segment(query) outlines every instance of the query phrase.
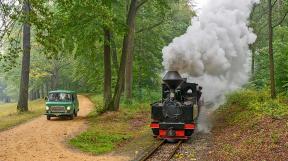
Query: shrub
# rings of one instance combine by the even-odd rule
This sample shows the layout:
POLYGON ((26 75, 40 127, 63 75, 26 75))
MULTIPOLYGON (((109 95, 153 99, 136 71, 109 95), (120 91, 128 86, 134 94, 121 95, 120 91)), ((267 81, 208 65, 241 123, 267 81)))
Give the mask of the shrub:
POLYGON ((281 117, 288 116, 288 105, 284 102, 286 102, 284 97, 280 97, 277 99, 273 100, 270 98, 269 91, 267 90, 262 90, 258 91, 249 89, 244 89, 246 90, 241 90, 231 94, 227 96, 227 102, 224 107, 229 107, 234 104, 238 105, 243 108, 253 111, 268 115, 272 117, 281 117))

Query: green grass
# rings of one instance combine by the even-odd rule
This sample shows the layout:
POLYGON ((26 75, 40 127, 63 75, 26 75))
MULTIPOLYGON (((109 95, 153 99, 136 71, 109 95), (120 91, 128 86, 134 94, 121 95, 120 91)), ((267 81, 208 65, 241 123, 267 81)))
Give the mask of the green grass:
POLYGON ((44 101, 42 100, 36 100, 38 101, 33 101, 29 103, 29 112, 22 113, 18 113, 16 109, 17 104, 15 103, 4 104, 0 105, 0 131, 4 130, 10 127, 12 127, 19 124, 36 117, 41 115, 42 113, 43 115, 44 107, 44 101))
MULTIPOLYGON (((234 105, 237 105, 248 111, 248 113, 253 113, 257 115, 264 115, 269 116, 273 118, 277 118, 281 119, 282 118, 286 118, 288 115, 288 105, 287 98, 284 96, 280 96, 276 99, 274 99, 274 100, 270 98, 269 91, 265 90, 258 91, 246 89, 247 90, 244 90, 238 91, 228 96, 228 100, 226 104, 224 105, 224 109, 230 107, 234 105)), ((245 118, 245 115, 244 115, 239 118, 245 118)))
POLYGON ((136 102, 130 105, 122 104, 119 112, 107 112, 100 115, 99 112, 103 106, 102 102, 102 97, 98 96, 89 96, 96 106, 94 111, 90 113, 88 118, 89 124, 89 128, 84 132, 69 141, 71 145, 83 151, 92 153, 93 154, 101 154, 110 152, 114 150, 118 147, 128 142, 135 137, 139 135, 148 124, 150 118, 149 115, 150 107, 149 109, 149 104, 143 104, 136 102))

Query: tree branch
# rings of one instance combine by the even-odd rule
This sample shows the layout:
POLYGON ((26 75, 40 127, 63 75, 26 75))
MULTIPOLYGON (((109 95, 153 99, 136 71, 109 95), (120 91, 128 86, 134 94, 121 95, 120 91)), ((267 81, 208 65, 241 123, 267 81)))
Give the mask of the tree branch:
POLYGON ((141 2, 137 5, 136 10, 137 10, 147 2, 149 1, 147 0, 142 0, 142 2, 141 2))
MULTIPOLYGON (((265 6, 265 8, 259 4, 257 4, 261 6, 262 10, 262 12, 259 17, 256 18, 257 20, 262 18, 266 13, 267 15, 269 11, 265 6)), ((273 7, 277 4, 275 3, 279 0, 275 0, 273 4, 272 3, 272 8, 275 8, 273 7)))
POLYGON ((150 30, 157 27, 161 25, 165 20, 163 18, 163 20, 155 24, 145 28, 139 29, 141 30, 136 31, 136 33, 140 33, 145 31, 150 30))
POLYGON ((271 27, 274 28, 282 24, 286 17, 287 17, 288 12, 287 10, 285 14, 279 22, 273 26, 271 27))
POLYGON ((274 7, 278 0, 275 0, 273 4, 272 5, 272 9, 274 7))

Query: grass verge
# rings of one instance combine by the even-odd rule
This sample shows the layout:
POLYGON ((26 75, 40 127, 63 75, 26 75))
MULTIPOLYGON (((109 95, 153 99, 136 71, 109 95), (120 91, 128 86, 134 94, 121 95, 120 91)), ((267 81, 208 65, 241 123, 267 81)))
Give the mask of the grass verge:
POLYGON ((14 126, 19 124, 36 117, 41 115, 42 114, 43 114, 44 101, 42 100, 37 100, 35 101, 29 102, 29 112, 22 113, 18 113, 16 109, 17 104, 15 103, 4 104, 0 105, 0 131, 2 131, 6 129, 14 126))
POLYGON ((231 160, 288 160, 288 122, 287 124, 288 116, 288 104, 284 96, 274 100, 271 100, 267 91, 263 91, 243 90, 230 95, 227 102, 216 114, 216 124, 213 129, 214 139, 213 146, 208 150, 208 154, 204 160, 224 160, 222 161, 231 160))
POLYGON ((108 112, 101 114, 103 105, 101 96, 90 96, 90 98, 96 106, 94 111, 90 114, 88 118, 89 124, 89 128, 84 132, 69 141, 71 145, 85 152, 89 152, 93 154, 101 154, 110 152, 121 146, 137 136, 142 132, 148 124, 150 119, 149 115, 150 111, 149 104, 136 102, 130 105, 121 105, 120 111, 116 112, 108 112))

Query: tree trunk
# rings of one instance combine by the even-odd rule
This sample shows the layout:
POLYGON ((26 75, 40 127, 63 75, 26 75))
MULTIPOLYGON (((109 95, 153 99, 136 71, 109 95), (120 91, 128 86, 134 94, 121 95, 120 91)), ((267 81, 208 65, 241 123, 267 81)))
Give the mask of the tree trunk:
POLYGON ((33 90, 33 99, 31 100, 36 100, 37 98, 37 90, 33 90))
POLYGON ((133 77, 133 55, 134 43, 135 29, 135 25, 133 25, 131 29, 132 30, 131 35, 130 45, 131 47, 127 49, 127 60, 125 76, 125 91, 126 99, 129 101, 131 101, 132 97, 132 93, 133 77))
POLYGON ((118 78, 114 93, 113 100, 111 103, 113 106, 114 111, 119 110, 119 107, 121 95, 123 89, 125 77, 125 72, 127 57, 127 53, 130 48, 134 48, 133 47, 131 43, 135 26, 135 21, 137 10, 137 0, 131 0, 129 11, 127 19, 128 32, 126 34, 125 32, 123 43, 122 53, 120 67, 118 75, 118 78))
POLYGON ((45 81, 45 92, 46 96, 48 96, 49 90, 49 82, 47 81, 45 81))
POLYGON ((33 99, 33 88, 29 93, 29 100, 32 101, 33 99))
POLYGON ((104 109, 112 110, 114 109, 109 109, 109 103, 110 105, 112 95, 111 94, 111 81, 112 77, 111 72, 111 44, 110 46, 111 38, 111 34, 109 30, 108 29, 104 29, 104 109))
POLYGON ((44 84, 42 84, 40 88, 40 98, 44 98, 45 96, 44 88, 44 84))
MULTIPOLYGON (((138 77, 138 87, 140 100, 144 99, 143 98, 142 93, 142 65, 140 62, 139 66, 138 77)), ((138 52, 140 58, 141 58, 144 50, 143 49, 143 44, 142 37, 140 37, 140 42, 139 46, 140 44, 140 49, 139 54, 138 52)))
POLYGON ((7 103, 11 103, 11 98, 9 96, 5 96, 4 102, 7 103))
POLYGON ((251 67, 251 71, 252 77, 254 77, 255 69, 255 48, 252 44, 251 46, 252 54, 251 67))
MULTIPOLYGON (((255 48, 256 41, 255 43, 250 45, 249 48, 250 48, 252 53, 251 66, 251 73, 252 79, 254 79, 255 67, 255 50, 256 46, 255 48)), ((252 12, 251 12, 249 20, 252 21, 253 18, 252 18, 254 15, 256 7, 255 3, 253 6, 252 12)), ((258 40, 257 38, 256 42, 258 40)), ((253 26, 252 27, 253 29, 253 26)))
POLYGON ((117 75, 118 75, 119 66, 118 61, 117 54, 117 50, 115 40, 113 35, 111 35, 111 41, 112 53, 111 51, 112 55, 112 59, 114 68, 117 75))
POLYGON ((31 43, 30 45, 31 37, 31 28, 29 23, 29 19, 30 5, 29 0, 24 0, 23 9, 23 13, 25 14, 26 18, 26 19, 23 25, 23 54, 22 63, 21 78, 20 87, 19 98, 17 108, 18 111, 23 112, 28 111, 28 94, 29 82, 30 62, 30 57, 31 43))
POLYGON ((51 83, 52 87, 52 90, 56 90, 58 88, 59 74, 59 69, 55 66, 53 70, 52 79, 51 77, 52 81, 51 83))
POLYGON ((40 97, 40 90, 38 89, 36 90, 37 96, 36 100, 37 99, 40 99, 41 95, 40 97))
POLYGON ((272 18, 272 5, 271 0, 268 0, 268 4, 269 14, 268 18, 269 38, 269 58, 270 68, 269 66, 270 72, 270 80, 271 86, 270 84, 271 90, 271 98, 274 99, 276 98, 276 94, 275 81, 275 73, 274 64, 273 47, 273 35, 272 18))

